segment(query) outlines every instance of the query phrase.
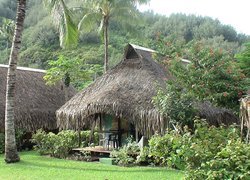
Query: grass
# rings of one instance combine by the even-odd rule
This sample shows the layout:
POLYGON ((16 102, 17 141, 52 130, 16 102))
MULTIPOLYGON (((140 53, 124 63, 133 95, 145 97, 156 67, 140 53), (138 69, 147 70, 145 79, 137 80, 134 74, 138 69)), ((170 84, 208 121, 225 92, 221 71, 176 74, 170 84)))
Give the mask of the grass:
POLYGON ((114 166, 102 164, 95 162, 84 162, 52 158, 44 156, 39 156, 34 150, 29 152, 24 152, 20 153, 21 161, 17 163, 11 164, 5 164, 3 155, 0 155, 0 179, 11 180, 30 180, 28 179, 36 180, 40 179, 44 180, 51 179, 55 180, 58 179, 67 179, 73 180, 78 179, 89 180, 87 179, 96 180, 134 180, 168 180, 166 179, 174 180, 183 179, 183 173, 179 171, 169 170, 165 168, 147 167, 124 167, 114 166))

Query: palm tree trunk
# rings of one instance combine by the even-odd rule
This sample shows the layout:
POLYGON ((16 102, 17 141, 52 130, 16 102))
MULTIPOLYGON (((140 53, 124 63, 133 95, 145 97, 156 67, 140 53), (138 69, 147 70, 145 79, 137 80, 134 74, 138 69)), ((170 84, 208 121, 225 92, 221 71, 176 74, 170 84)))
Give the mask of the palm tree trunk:
POLYGON ((14 106, 15 106, 14 102, 15 96, 16 74, 16 69, 17 63, 18 53, 21 47, 21 40, 24 22, 25 17, 26 1, 27 0, 18 0, 18 1, 15 30, 13 39, 9 61, 9 65, 7 77, 6 98, 5 119, 5 160, 7 163, 11 163, 20 161, 20 159, 17 150, 15 136, 14 106))
POLYGON ((106 73, 108 69, 108 31, 109 21, 108 17, 104 17, 104 44, 105 52, 104 67, 104 73, 106 73))

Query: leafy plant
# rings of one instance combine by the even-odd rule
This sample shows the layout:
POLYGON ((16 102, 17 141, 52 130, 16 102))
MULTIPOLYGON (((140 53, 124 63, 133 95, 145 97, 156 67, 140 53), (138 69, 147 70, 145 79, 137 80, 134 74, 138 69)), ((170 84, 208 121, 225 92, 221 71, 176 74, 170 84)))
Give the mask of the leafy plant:
POLYGON ((190 61, 190 63, 186 65, 183 65, 182 61, 177 59, 172 61, 170 70, 176 78, 177 83, 182 86, 186 93, 190 95, 195 100, 202 101, 207 100, 218 106, 224 107, 238 111, 239 105, 238 101, 241 97, 246 91, 249 84, 245 76, 240 68, 232 56, 228 53, 221 50, 216 50, 207 48, 203 45, 199 43, 190 43, 185 55, 190 61))
POLYGON ((153 136, 149 141, 149 155, 152 159, 154 164, 159 165, 166 166, 183 170, 186 169, 194 169, 198 168, 208 161, 214 158, 214 156, 224 148, 229 140, 236 140, 240 137, 239 135, 239 131, 233 126, 226 128, 222 126, 220 127, 215 127, 213 126, 209 127, 205 120, 196 119, 194 122, 195 130, 193 133, 186 128, 182 134, 181 131, 172 130, 168 132, 163 136, 157 135, 153 136))
POLYGON ((208 161, 203 163, 201 166, 196 169, 189 169, 186 174, 186 179, 198 180, 199 179, 219 179, 217 180, 224 179, 244 179, 246 180, 250 178, 250 148, 249 144, 244 143, 239 139, 235 140, 229 140, 226 145, 226 146, 221 149, 220 151, 215 154, 215 156, 208 161))
POLYGON ((57 136, 53 133, 48 133, 48 134, 44 131, 40 129, 40 130, 37 131, 32 137, 33 141, 36 145, 35 146, 35 150, 36 150, 42 155, 51 154, 52 156, 53 152, 53 148, 55 141, 55 136, 57 136))
MULTIPOLYGON (((33 142, 36 143, 35 149, 42 155, 48 154, 49 155, 60 158, 66 158, 69 154, 72 149, 76 147, 78 147, 79 141, 78 132, 73 131, 69 130, 65 131, 62 131, 57 134, 51 133, 46 133, 46 132, 42 130, 38 130, 36 134, 33 135, 33 142)), ((86 147, 89 143, 89 141, 90 131, 81 131, 81 136, 80 134, 81 142, 82 142, 81 146, 86 147)), ((94 135, 94 141, 96 144, 98 140, 98 136, 96 132, 94 135)))
POLYGON ((117 163, 119 165, 125 166, 134 165, 136 162, 137 158, 140 154, 140 148, 136 142, 130 141, 127 144, 117 150, 113 150, 110 155, 111 157, 115 158, 115 163, 117 163))
MULTIPOLYGON (((15 134, 17 147, 18 151, 21 151, 22 150, 23 140, 23 136, 25 133, 25 131, 23 130, 17 129, 16 131, 15 129, 15 134)), ((0 154, 3 153, 4 153, 5 149, 5 142, 4 144, 5 140, 5 135, 4 133, 0 133, 0 154)))
POLYGON ((60 55, 58 59, 54 62, 53 60, 49 61, 50 69, 48 69, 44 78, 46 80, 47 84, 54 84, 58 82, 59 81, 63 80, 64 83, 67 88, 71 84, 75 84, 80 82, 84 83, 88 82, 86 83, 92 82, 96 73, 101 72, 102 70, 101 66, 96 64, 89 64, 84 62, 84 60, 76 58, 73 59, 60 55))
POLYGON ((196 111, 193 105, 194 102, 192 97, 187 94, 182 88, 182 87, 178 85, 176 81, 173 81, 169 80, 168 82, 167 80, 166 88, 164 89, 159 89, 159 90, 154 98, 153 96, 153 102, 162 114, 165 114, 169 119, 171 123, 178 124, 183 126, 187 125, 192 126, 194 117, 195 117, 196 111))
POLYGON ((243 71, 248 78, 250 78, 250 42, 249 42, 245 44, 245 49, 243 51, 236 55, 236 57, 238 60, 238 62, 243 71))
POLYGON ((167 166, 173 168, 181 169, 183 170, 184 169, 186 165, 185 158, 183 154, 184 153, 188 153, 183 150, 186 150, 186 146, 190 146, 190 141, 191 135, 188 133, 183 136, 179 133, 173 130, 163 135, 165 136, 156 135, 152 137, 149 141, 149 157, 153 158, 153 163, 156 165, 167 166))

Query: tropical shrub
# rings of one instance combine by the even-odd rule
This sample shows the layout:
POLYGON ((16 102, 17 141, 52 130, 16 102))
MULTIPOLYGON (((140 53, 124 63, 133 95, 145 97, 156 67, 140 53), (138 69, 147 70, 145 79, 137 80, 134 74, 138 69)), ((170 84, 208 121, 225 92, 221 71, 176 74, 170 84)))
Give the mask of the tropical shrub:
MULTIPOLYGON (((227 51, 223 51, 222 49, 208 48, 204 44, 195 42, 190 42, 183 48, 181 48, 181 56, 179 50, 174 50, 174 56, 171 56, 166 49, 164 54, 170 55, 171 61, 168 55, 163 62, 164 62, 174 78, 167 81, 167 87, 159 90, 157 94, 153 99, 155 106, 159 109, 161 113, 167 116, 173 122, 181 123, 184 125, 192 125, 192 119, 195 115, 195 110, 193 104, 195 102, 201 102, 208 101, 212 103, 213 105, 227 108, 233 110, 237 115, 239 107, 239 100, 247 91, 249 89, 250 83, 247 71, 247 63, 249 55, 247 51, 237 56, 240 60, 240 64, 236 62, 232 54, 227 51), (191 62, 183 62, 183 57, 187 58, 191 62)), ((164 44, 160 43, 163 47, 167 47, 168 43, 164 44)))
POLYGON ((149 151, 148 156, 152 158, 152 163, 156 165, 165 166, 167 166, 173 168, 181 169, 184 170, 187 164, 185 160, 185 156, 184 153, 188 153, 190 152, 186 151, 191 144, 191 139, 192 137, 190 133, 187 133, 182 136, 179 132, 172 130, 171 130, 163 136, 157 135, 153 136, 149 141, 149 151))
POLYGON ((168 82, 167 80, 166 88, 164 89, 159 89, 156 96, 154 98, 153 96, 153 101, 154 105, 158 108, 161 113, 167 115, 167 116, 171 123, 176 124, 178 124, 182 126, 188 125, 190 127, 194 126, 193 125, 193 120, 196 114, 196 111, 193 105, 194 101, 193 98, 183 91, 182 87, 178 85, 178 83, 174 81, 170 80, 168 82))
POLYGON ((50 132, 51 133, 46 133, 46 132, 40 129, 32 136, 32 141, 36 144, 35 146, 35 150, 36 150, 42 155, 51 154, 52 156, 53 152, 53 147, 55 143, 56 138, 54 137, 56 136, 55 134, 50 132))
POLYGON ((27 133, 25 130, 21 129, 16 129, 15 132, 16 142, 17 148, 19 151, 22 150, 23 142, 24 135, 27 133))
POLYGON ((178 84, 180 84, 187 94, 188 94, 198 101, 209 101, 215 105, 238 111, 239 107, 239 100, 242 96, 248 89, 249 83, 245 75, 239 65, 235 62, 234 58, 230 53, 226 52, 221 49, 212 49, 206 47, 200 43, 192 43, 188 44, 189 47, 183 55, 191 61, 187 65, 183 65, 183 63, 179 57, 175 60, 171 61, 170 69, 172 73, 175 77, 178 84))
POLYGON ((195 169, 189 169, 186 174, 186 179, 190 179, 194 180, 205 179, 217 180, 224 179, 246 179, 244 180, 250 179, 250 145, 248 144, 243 143, 241 140, 237 139, 238 140, 228 140, 226 146, 221 149, 220 151, 215 154, 215 156, 206 162, 205 162, 199 167, 195 169))
MULTIPOLYGON (((71 150, 79 145, 79 137, 78 132, 73 131, 69 130, 65 131, 62 131, 57 134, 51 133, 53 132, 47 133, 42 130, 38 130, 36 134, 33 135, 33 141, 36 145, 35 144, 35 149, 42 155, 46 155, 46 154, 50 155, 54 157, 62 158, 66 158, 69 154, 71 150)), ((90 131, 81 131, 81 146, 84 147, 88 145, 89 143, 90 131)), ((94 135, 94 143, 98 143, 98 135, 96 132, 94 135)))
POLYGON ((115 158, 115 163, 122 166, 128 166, 136 164, 137 157, 140 155, 140 148, 137 143, 133 141, 129 141, 127 144, 117 150, 113 150, 110 155, 110 157, 115 158))
POLYGON ((56 135, 55 136, 56 141, 54 142, 53 147, 53 156, 56 157, 62 158, 66 158, 71 150, 76 147, 78 147, 79 142, 79 138, 78 137, 74 131, 64 131, 60 132, 56 135))
MULTIPOLYGON (((23 144, 22 139, 23 141, 23 136, 25 133, 25 131, 21 130, 17 130, 15 131, 16 143, 18 150, 22 150, 22 146, 23 144)), ((5 135, 4 133, 0 133, 0 154, 3 153, 4 153, 5 147, 5 135)))
POLYGON ((205 163, 213 159, 215 155, 223 149, 227 144, 229 140, 234 141, 240 138, 239 131, 233 126, 226 128, 222 126, 220 127, 208 126, 205 120, 200 120, 196 119, 194 122, 195 130, 196 131, 192 132, 186 128, 182 134, 180 131, 172 130, 167 133, 163 136, 157 135, 153 136, 149 141, 149 157, 151 157, 154 164, 159 165, 166 166, 183 170, 186 169, 195 169, 201 167, 205 163))

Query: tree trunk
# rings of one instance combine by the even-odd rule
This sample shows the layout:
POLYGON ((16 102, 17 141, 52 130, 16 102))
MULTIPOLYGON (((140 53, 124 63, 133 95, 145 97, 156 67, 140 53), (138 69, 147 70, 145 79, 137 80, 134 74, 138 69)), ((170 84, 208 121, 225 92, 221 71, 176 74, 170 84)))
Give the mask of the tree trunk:
POLYGON ((64 93, 65 103, 69 100, 69 86, 68 86, 64 84, 64 88, 63 86, 64 93))
POLYGON ((109 19, 108 17, 104 17, 104 44, 105 52, 104 67, 104 73, 106 73, 108 69, 108 33, 109 19))
POLYGON ((64 80, 64 90, 65 100, 65 104, 69 99, 69 89, 71 81, 71 79, 69 74, 68 71, 65 75, 64 80))
POLYGON ((21 40, 24 22, 25 17, 26 1, 27 0, 18 0, 18 1, 15 30, 13 39, 12 44, 11 51, 9 59, 9 65, 7 77, 6 98, 5 119, 5 160, 7 163, 11 163, 20 161, 20 159, 17 150, 15 136, 14 113, 14 109, 15 103, 14 105, 15 96, 16 74, 16 69, 17 63, 18 53, 21 47, 21 40))

